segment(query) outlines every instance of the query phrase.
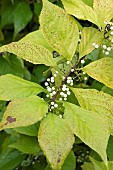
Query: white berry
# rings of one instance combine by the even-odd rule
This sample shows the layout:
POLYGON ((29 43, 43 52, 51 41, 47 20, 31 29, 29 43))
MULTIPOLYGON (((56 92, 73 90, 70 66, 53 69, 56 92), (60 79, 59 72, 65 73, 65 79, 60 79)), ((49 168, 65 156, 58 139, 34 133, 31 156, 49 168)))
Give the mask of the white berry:
POLYGON ((84 80, 87 80, 89 78, 85 77, 84 76, 84 80))
POLYGON ((111 47, 109 47, 108 46, 107 51, 111 51, 111 47))
POLYGON ((70 64, 70 61, 67 61, 67 64, 70 64))
POLYGON ((48 86, 49 85, 48 82, 45 82, 45 86, 48 86))
POLYGON ((51 102, 51 105, 54 105, 54 102, 51 102))
POLYGON ((113 35, 113 31, 109 34, 113 35))
POLYGON ((85 62, 85 60, 82 59, 81 62, 83 65, 85 62))
POLYGON ((59 98, 60 101, 62 101, 62 98, 59 98))
POLYGON ((102 49, 106 49, 107 48, 106 45, 101 46, 104 48, 102 49))
POLYGON ((110 29, 113 30, 113 26, 111 26, 110 29))
POLYGON ((54 104, 54 107, 57 108, 58 106, 58 104, 54 104))
POLYGON ((54 95, 57 93, 54 91, 51 93, 54 95))
POLYGON ((65 102, 67 99, 68 98, 64 98, 65 102))
POLYGON ((57 77, 57 74, 54 74, 54 77, 57 77))
POLYGON ((70 91, 67 91, 67 95, 70 95, 71 94, 70 91))
POLYGON ((49 86, 47 89, 48 92, 51 92, 51 88, 49 86))
POLYGON ((95 46, 96 49, 100 47, 99 46, 97 43, 95 46))
POLYGON ((74 72, 74 69, 71 69, 71 72, 74 72))
POLYGON ((104 53, 107 55, 109 55, 109 52, 107 51, 104 53))

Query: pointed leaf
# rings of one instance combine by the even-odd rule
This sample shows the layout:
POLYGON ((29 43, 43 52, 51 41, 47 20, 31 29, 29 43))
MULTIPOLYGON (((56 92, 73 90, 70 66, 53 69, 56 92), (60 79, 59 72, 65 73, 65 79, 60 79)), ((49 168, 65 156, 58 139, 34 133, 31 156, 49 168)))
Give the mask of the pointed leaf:
POLYGON ((83 107, 85 109, 96 112, 101 116, 103 116, 109 119, 111 133, 113 134, 113 113, 112 115, 113 111, 113 97, 111 95, 104 93, 100 91, 100 92, 94 89, 87 89, 75 88, 71 88, 71 89, 77 98, 81 107, 83 107))
POLYGON ((24 59, 25 60, 30 62, 34 64, 44 64, 48 66, 56 66, 56 63, 53 58, 52 54, 49 50, 42 46, 37 44, 31 43, 33 42, 27 41, 23 42, 19 41, 20 42, 13 42, 7 45, 5 45, 1 47, 0 48, 0 52, 5 52, 3 51, 7 52, 12 53, 24 59))
POLYGON ((0 76, 0 100, 10 100, 18 98, 21 98, 33 95, 36 95, 41 92, 46 92, 46 90, 39 85, 35 83, 28 81, 13 75, 9 74, 5 75, 0 76))
POLYGON ((109 128, 106 119, 97 114, 97 113, 86 110, 76 105, 66 102, 64 102, 65 111, 64 112, 64 117, 69 125, 74 134, 77 136, 85 143, 99 154, 106 163, 107 159, 106 150, 109 137, 109 128), (104 137, 104 141, 103 139, 104 137))
POLYGON ((39 143, 51 166, 54 170, 60 170, 60 169, 66 158, 71 149, 74 142, 74 136, 67 123, 62 119, 55 115, 51 113, 49 113, 47 117, 42 121, 39 130, 38 137, 39 143))
POLYGON ((3 116, 2 120, 0 124, 0 130, 7 128, 13 128, 17 127, 28 126, 33 124, 41 120, 43 117, 48 111, 48 105, 44 100, 37 96, 31 96, 29 97, 28 97, 20 99, 16 99, 9 103, 9 104, 3 116))
MULTIPOLYGON (((62 165, 61 170, 75 170, 76 164, 76 159, 73 151, 71 150, 64 162, 63 167, 62 165)), ((52 170, 49 165, 43 170, 52 170)))
POLYGON ((16 143, 12 143, 12 144, 8 146, 14 148, 24 153, 29 154, 37 154, 40 150, 39 144, 38 143, 37 138, 33 137, 31 137, 24 135, 20 135, 19 138, 16 143))
POLYGON ((95 24, 100 28, 100 24, 99 24, 97 16, 95 11, 89 6, 82 2, 82 0, 62 0, 62 2, 64 6, 64 7, 67 12, 68 13, 76 17, 77 18, 84 20, 87 20, 95 24))
POLYGON ((52 4, 46 0, 43 0, 43 9, 41 13, 40 20, 41 28, 45 38, 47 41, 51 46, 53 48, 59 53, 69 60, 71 60, 75 52, 78 41, 79 35, 79 33, 77 25, 75 19, 68 15, 64 10, 59 7, 52 4))
POLYGON ((105 57, 105 58, 100 59, 89 64, 83 68, 83 71, 93 78, 99 81, 107 86, 111 88, 113 88, 113 59, 109 57, 105 57))
POLYGON ((81 40, 79 48, 79 58, 81 58, 86 55, 88 54, 96 48, 91 44, 95 43, 99 45, 100 45, 103 39, 102 35, 103 36, 101 32, 96 29, 92 27, 84 27, 82 31, 81 38, 81 40))
POLYGON ((94 11, 96 12, 99 22, 102 27, 106 24, 103 23, 106 21, 110 21, 113 17, 113 1, 111 0, 106 0, 108 1, 102 0, 94 0, 93 5, 94 11))
POLYGON ((93 7, 93 0, 82 0, 83 2, 91 7, 93 7))

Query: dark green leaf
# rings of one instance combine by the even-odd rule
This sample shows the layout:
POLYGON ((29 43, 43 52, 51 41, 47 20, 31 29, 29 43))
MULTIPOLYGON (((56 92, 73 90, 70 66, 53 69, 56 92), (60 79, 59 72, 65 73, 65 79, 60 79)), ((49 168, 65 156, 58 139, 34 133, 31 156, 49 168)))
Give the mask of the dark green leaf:
POLYGON ((24 153, 29 154, 37 154, 40 150, 40 149, 37 138, 33 137, 26 136, 24 135, 20 135, 18 141, 16 143, 12 143, 12 144, 8 146, 14 148, 24 153))

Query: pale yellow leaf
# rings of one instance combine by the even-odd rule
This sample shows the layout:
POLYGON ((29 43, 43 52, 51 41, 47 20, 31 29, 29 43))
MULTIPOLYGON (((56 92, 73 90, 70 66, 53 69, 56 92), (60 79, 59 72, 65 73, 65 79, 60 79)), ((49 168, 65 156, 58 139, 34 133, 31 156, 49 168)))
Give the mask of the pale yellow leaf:
POLYGON ((46 0, 43 0, 43 8, 40 17, 40 21, 41 29, 43 33, 44 37, 47 41, 49 45, 51 45, 52 48, 69 60, 71 60, 75 52, 79 37, 79 31, 76 22, 76 20, 65 12, 64 10, 59 7, 55 5, 54 5, 46 0))
POLYGON ((83 71, 89 75, 91 77, 99 81, 107 86, 111 88, 113 88, 113 59, 109 57, 105 57, 107 58, 103 58, 93 62, 89 64, 83 68, 83 71))
POLYGON ((8 128, 13 128, 17 127, 28 126, 33 124, 41 120, 48 111, 48 105, 44 100, 37 96, 32 96, 28 97, 20 99, 16 99, 9 103, 6 110, 4 114, 1 122, 0 123, 0 130, 8 128))
POLYGON ((51 113, 49 113, 46 118, 42 121, 39 130, 38 137, 39 143, 50 164, 52 168, 52 169, 56 170, 60 170, 62 165, 63 165, 64 161, 69 153, 73 145, 74 141, 74 136, 69 126, 64 119, 62 119, 55 115, 51 113))
POLYGON ((64 106, 65 108, 64 113, 64 117, 69 125, 74 134, 78 136, 81 140, 94 150, 101 156, 105 163, 107 161, 107 157, 106 152, 107 145, 110 134, 109 133, 109 128, 108 123, 106 120, 106 118, 102 117, 95 112, 89 111, 78 106, 67 102, 64 102, 64 106))

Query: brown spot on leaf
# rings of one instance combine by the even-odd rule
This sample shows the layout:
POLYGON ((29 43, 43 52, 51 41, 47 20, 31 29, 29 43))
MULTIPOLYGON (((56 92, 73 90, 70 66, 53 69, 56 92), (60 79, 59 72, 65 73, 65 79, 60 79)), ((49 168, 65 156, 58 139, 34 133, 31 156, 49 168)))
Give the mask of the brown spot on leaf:
POLYGON ((60 159, 59 160, 58 158, 57 163, 60 163, 60 159))
POLYGON ((11 123, 16 121, 16 118, 14 118, 10 116, 8 116, 6 120, 9 122, 7 123, 11 123))

